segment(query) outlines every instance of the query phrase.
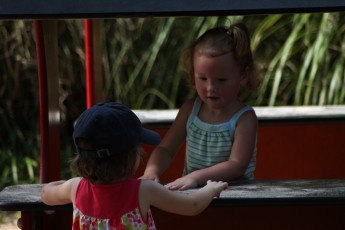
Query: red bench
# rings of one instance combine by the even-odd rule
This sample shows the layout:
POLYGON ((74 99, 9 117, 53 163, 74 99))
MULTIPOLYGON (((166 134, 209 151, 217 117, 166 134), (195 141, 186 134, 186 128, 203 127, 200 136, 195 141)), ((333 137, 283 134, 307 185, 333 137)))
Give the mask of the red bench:
MULTIPOLYGON (((255 108, 259 121, 257 151, 257 167, 255 171, 255 179, 264 180, 269 179, 324 179, 345 178, 345 170, 343 170, 345 163, 345 144, 344 140, 345 128, 345 106, 330 106, 328 107, 297 107, 255 108)), ((176 115, 177 111, 136 111, 138 115, 148 128, 156 129, 163 137, 170 125, 176 115)), ((183 172, 185 146, 183 145, 169 169, 162 176, 162 181, 171 181, 179 177, 183 172)), ((137 176, 142 175, 147 157, 146 155, 143 163, 139 169, 137 176)), ((152 147, 146 146, 147 152, 152 152, 152 147)))

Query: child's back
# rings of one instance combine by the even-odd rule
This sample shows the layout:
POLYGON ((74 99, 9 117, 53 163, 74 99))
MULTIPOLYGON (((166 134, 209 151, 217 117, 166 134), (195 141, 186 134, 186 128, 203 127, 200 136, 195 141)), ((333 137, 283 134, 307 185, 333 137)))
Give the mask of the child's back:
POLYGON ((73 223, 80 226, 80 228, 92 226, 98 226, 98 229, 110 229, 115 227, 117 229, 130 229, 131 226, 140 229, 154 229, 154 223, 150 209, 146 210, 144 214, 140 208, 139 196, 140 180, 132 179, 128 179, 114 184, 98 185, 93 184, 85 179, 81 179, 78 186, 75 197, 75 205, 73 215, 73 223))
POLYGON ((196 215, 206 208, 215 196, 219 196, 220 192, 227 188, 227 183, 209 181, 205 187, 190 195, 186 195, 171 191, 151 180, 138 180, 132 178, 140 162, 140 142, 155 145, 159 143, 160 138, 157 133, 143 128, 139 120, 133 112, 123 105, 116 103, 106 103, 97 105, 83 112, 77 120, 73 135, 77 151, 77 155, 71 163, 71 167, 80 177, 73 178, 66 181, 51 182, 43 187, 41 195, 43 202, 49 205, 60 205, 72 202, 74 207, 73 216, 73 229, 155 229, 154 223, 149 206, 154 206, 165 211, 185 215, 196 215))

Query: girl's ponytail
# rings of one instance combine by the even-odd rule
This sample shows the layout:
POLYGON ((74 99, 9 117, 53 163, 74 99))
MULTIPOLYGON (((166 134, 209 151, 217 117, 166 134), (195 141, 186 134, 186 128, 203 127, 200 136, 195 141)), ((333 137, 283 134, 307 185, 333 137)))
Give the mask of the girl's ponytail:
POLYGON ((259 79, 258 80, 256 69, 250 44, 250 34, 248 28, 242 23, 237 23, 230 26, 227 32, 232 39, 233 43, 233 50, 235 58, 238 62, 242 72, 246 71, 249 75, 249 80, 246 88, 254 90, 258 87, 259 79))
POLYGON ((250 46, 250 37, 249 32, 246 26, 242 23, 237 23, 229 27, 228 33, 232 39, 233 43, 233 50, 235 57, 235 59, 239 61, 239 63, 241 66, 242 71, 244 71, 246 67, 247 67, 253 63, 253 57, 250 46))

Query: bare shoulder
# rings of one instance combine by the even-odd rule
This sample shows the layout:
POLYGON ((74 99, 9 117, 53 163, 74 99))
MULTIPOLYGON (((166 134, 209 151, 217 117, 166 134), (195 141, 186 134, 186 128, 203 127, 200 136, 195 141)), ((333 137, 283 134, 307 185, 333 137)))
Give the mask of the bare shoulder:
POLYGON ((248 121, 257 122, 257 116, 254 110, 255 109, 250 109, 243 113, 239 119, 239 121, 248 121))
POLYGON ((192 110, 194 103, 195 99, 193 98, 194 99, 189 99, 186 101, 184 103, 180 108, 178 114, 179 117, 183 117, 185 118, 189 116, 192 110))
POLYGON ((71 187, 76 189, 78 186, 81 179, 80 177, 75 177, 73 178, 69 179, 71 180, 67 180, 71 183, 71 187))
POLYGON ((195 98, 190 99, 186 100, 182 106, 181 106, 180 110, 182 110, 182 111, 190 113, 192 110, 195 100, 195 98))
POLYGON ((258 120, 255 112, 253 108, 252 110, 249 110, 243 113, 240 117, 237 124, 237 128, 241 127, 246 128, 251 128, 256 130, 256 129, 258 125, 258 120))
POLYGON ((68 182, 70 183, 70 194, 71 200, 74 205, 75 202, 75 197, 76 193, 79 183, 81 180, 81 178, 80 177, 76 177, 74 178, 73 178, 67 181, 68 182))
POLYGON ((180 108, 178 112, 177 116, 173 124, 174 125, 180 127, 184 127, 185 123, 186 123, 189 116, 192 110, 194 102, 195 99, 190 99, 185 102, 184 103, 180 108))

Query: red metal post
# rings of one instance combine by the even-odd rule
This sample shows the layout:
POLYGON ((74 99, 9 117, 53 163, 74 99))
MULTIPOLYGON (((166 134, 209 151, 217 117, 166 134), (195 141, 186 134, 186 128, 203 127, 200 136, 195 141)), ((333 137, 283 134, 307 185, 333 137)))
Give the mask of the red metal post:
MULTIPOLYGON (((60 179, 60 120, 58 87, 58 56, 57 33, 57 21, 51 20, 48 21, 36 20, 34 22, 36 41, 37 62, 38 68, 40 110, 40 183, 46 183, 60 179)), ((66 229, 62 226, 71 226, 70 219, 63 217, 59 217, 60 213, 58 212, 48 216, 42 212, 31 211, 30 213, 22 212, 22 229, 49 229, 54 226, 58 229, 66 229)))
POLYGON ((93 104, 94 106, 95 98, 95 92, 94 87, 95 89, 94 82, 94 72, 93 41, 93 37, 92 20, 90 19, 85 19, 84 21, 85 35, 85 52, 86 72, 86 104, 87 108, 90 108, 93 104))
POLYGON ((37 61, 38 67, 39 89, 40 111, 40 183, 48 183, 48 178, 47 161, 49 132, 48 109, 48 91, 46 63, 44 42, 43 29, 42 21, 36 20, 34 22, 35 29, 36 43, 37 61))

